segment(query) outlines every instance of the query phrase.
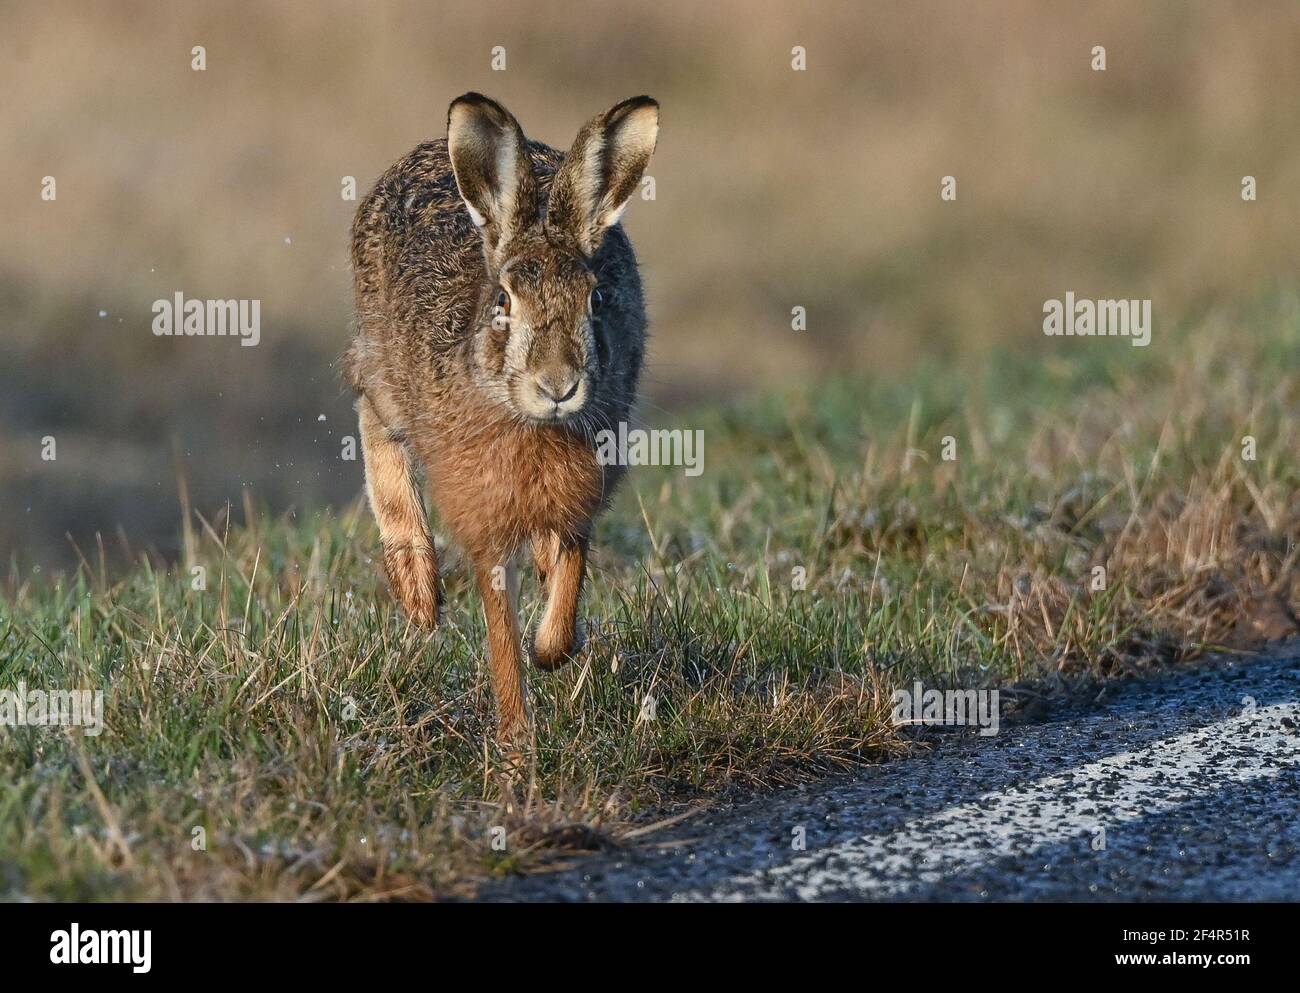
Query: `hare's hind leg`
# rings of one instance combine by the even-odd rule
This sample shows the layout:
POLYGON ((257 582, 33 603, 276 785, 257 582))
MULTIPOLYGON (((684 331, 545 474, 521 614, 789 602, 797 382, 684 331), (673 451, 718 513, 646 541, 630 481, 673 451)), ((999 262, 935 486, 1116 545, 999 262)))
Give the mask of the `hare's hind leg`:
POLYGON ((386 572, 394 593, 410 620, 420 626, 431 629, 436 627, 440 602, 436 553, 428 528, 426 514, 413 466, 402 442, 392 435, 381 419, 369 397, 363 395, 357 403, 368 499, 379 527, 386 572))
POLYGON ((586 538, 566 541, 554 532, 534 537, 533 551, 538 573, 547 593, 546 608, 532 640, 531 655, 534 663, 544 669, 558 668, 580 651, 582 646, 582 632, 577 616, 578 605, 584 580, 588 542, 586 538))
POLYGON ((523 662, 517 614, 519 580, 514 563, 493 564, 483 555, 476 560, 476 581, 483 605, 487 630, 490 668, 498 713, 498 736, 505 743, 520 744, 527 734, 528 723, 523 676, 523 662))

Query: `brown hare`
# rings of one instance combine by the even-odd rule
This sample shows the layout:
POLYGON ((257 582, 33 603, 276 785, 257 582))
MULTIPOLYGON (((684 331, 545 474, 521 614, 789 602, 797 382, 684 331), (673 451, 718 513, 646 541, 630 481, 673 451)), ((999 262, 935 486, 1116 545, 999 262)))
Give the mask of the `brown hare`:
POLYGON ((582 639, 577 613, 592 525, 624 470, 597 460, 595 435, 629 417, 644 354, 646 319, 634 252, 618 222, 657 144, 658 104, 644 95, 620 103, 582 127, 567 155, 525 137, 516 119, 500 103, 471 92, 451 102, 445 139, 423 143, 385 172, 357 210, 352 236, 358 331, 343 360, 347 378, 356 395, 368 498, 377 521, 389 583, 410 620, 431 630, 437 624, 441 600, 437 559, 418 482, 423 470, 443 525, 471 557, 486 618, 489 656, 501 738, 518 743, 529 728, 513 559, 529 544, 548 600, 529 650, 537 666, 555 668, 577 653, 582 639))

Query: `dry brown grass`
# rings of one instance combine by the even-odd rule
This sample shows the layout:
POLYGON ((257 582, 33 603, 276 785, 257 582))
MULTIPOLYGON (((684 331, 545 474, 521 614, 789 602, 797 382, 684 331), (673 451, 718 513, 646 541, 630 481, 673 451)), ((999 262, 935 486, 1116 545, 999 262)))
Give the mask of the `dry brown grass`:
POLYGON ((1246 317, 1218 317, 1142 353, 1121 341, 1089 341, 1076 364, 1040 365, 1005 356, 978 369, 924 373, 868 395, 855 380, 698 415, 709 446, 704 476, 640 468, 601 529, 588 599, 589 649, 568 669, 531 676, 537 738, 528 767, 512 779, 493 745, 492 699, 480 660, 484 631, 462 562, 446 555, 448 615, 433 638, 411 631, 383 590, 372 524, 359 507, 311 522, 258 516, 194 523, 180 569, 147 559, 118 580, 91 553, 78 575, 54 584, 11 569, 0 596, 0 683, 106 688, 108 732, 80 743, 39 728, 18 728, 0 752, 0 851, 8 868, 0 893, 51 898, 394 900, 465 895, 484 874, 533 869, 557 853, 633 843, 662 821, 733 790, 789 783, 896 754, 908 744, 888 718, 891 689, 912 683, 967 688, 1034 680, 1036 693, 1072 690, 1230 645, 1250 650, 1265 636, 1297 633, 1300 464, 1296 463, 1300 308, 1286 300, 1246 317), (190 589, 190 566, 207 567, 207 590, 190 589), (957 461, 937 457, 946 435, 957 439, 957 461), (208 832, 205 852, 190 847, 194 827, 208 832), (1243 436, 1256 438, 1256 460, 1242 459, 1243 436), (1106 568, 1105 590, 1092 589, 1093 566, 1106 568))

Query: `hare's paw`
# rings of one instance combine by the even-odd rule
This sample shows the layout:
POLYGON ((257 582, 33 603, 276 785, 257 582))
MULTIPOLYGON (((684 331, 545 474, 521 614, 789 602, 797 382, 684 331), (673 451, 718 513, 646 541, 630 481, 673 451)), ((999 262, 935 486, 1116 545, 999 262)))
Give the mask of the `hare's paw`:
POLYGON ((585 645, 585 632, 581 621, 574 619, 569 624, 549 626, 543 622, 535 631, 529 646, 529 656, 534 665, 545 670, 557 669, 578 656, 585 645))
POLYGON ((441 601, 435 558, 432 549, 406 545, 398 547, 384 547, 385 568, 391 587, 403 610, 412 623, 429 630, 437 628, 441 601))
POLYGON ((522 703, 516 706, 499 707, 498 712, 497 741, 501 754, 503 772, 518 772, 522 767, 531 745, 532 730, 530 717, 527 708, 522 703))

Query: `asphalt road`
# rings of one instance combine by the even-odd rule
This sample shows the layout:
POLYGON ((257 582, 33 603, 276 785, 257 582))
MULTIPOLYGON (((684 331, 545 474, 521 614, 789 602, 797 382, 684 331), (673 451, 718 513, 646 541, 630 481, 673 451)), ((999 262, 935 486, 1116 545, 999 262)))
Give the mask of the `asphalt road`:
POLYGON ((946 732, 936 749, 855 774, 757 798, 727 809, 707 811, 645 839, 644 845, 586 859, 570 870, 511 878, 480 894, 496 900, 607 901, 1240 901, 1300 899, 1300 643, 1293 642, 1266 657, 1217 661, 1155 679, 1108 684, 1102 701, 1056 706, 1032 723, 1004 723, 995 737, 946 732))

